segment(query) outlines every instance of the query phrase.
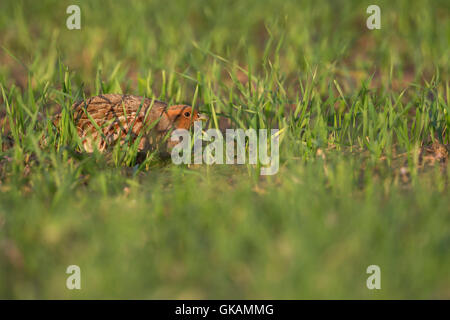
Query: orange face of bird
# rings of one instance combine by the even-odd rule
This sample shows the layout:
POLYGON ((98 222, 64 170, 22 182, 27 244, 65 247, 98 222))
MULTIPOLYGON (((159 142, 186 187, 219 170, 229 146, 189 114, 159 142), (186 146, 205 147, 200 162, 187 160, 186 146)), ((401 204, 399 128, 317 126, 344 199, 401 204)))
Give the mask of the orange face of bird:
POLYGON ((205 121, 208 119, 204 114, 198 113, 195 109, 193 112, 192 107, 185 105, 176 105, 170 106, 167 110, 167 114, 169 118, 175 129, 184 129, 188 130, 194 122, 199 121, 205 121))

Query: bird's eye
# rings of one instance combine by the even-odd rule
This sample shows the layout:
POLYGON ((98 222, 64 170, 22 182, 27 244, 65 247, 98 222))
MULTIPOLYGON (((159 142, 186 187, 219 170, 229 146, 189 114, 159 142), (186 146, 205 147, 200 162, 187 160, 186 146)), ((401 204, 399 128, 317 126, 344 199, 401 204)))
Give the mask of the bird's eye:
POLYGON ((187 111, 185 112, 184 113, 185 118, 186 117, 190 117, 190 113, 191 112, 187 111))

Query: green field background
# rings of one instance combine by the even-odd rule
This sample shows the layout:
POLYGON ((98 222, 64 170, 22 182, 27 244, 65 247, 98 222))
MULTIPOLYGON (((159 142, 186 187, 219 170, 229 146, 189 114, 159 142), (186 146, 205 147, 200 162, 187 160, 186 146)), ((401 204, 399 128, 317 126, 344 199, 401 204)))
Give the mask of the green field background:
POLYGON ((42 1, 1 0, 0 11, 0 299, 79 299, 83 298, 166 299, 450 299, 450 202, 448 157, 437 159, 432 144, 447 147, 450 141, 449 68, 450 10, 448 1, 294 1, 246 0, 242 1, 196 0, 158 1, 42 1), (232 128, 281 129, 279 173, 261 177, 258 166, 248 165, 176 166, 153 155, 140 164, 133 148, 117 148, 110 154, 80 153, 80 144, 70 120, 70 106, 74 101, 101 93, 123 93, 154 97, 172 103, 187 103, 209 115, 211 129, 227 124, 232 128), (74 3, 81 7, 81 30, 66 29, 66 8, 74 3), (77 264, 81 269, 81 290, 66 289, 66 267, 77 264), (381 7, 381 30, 368 30, 366 8, 373 3, 381 7), (381 270, 381 290, 369 290, 366 285, 368 265, 378 265, 381 270), (51 116, 60 109, 68 117, 56 128, 51 124, 51 116))

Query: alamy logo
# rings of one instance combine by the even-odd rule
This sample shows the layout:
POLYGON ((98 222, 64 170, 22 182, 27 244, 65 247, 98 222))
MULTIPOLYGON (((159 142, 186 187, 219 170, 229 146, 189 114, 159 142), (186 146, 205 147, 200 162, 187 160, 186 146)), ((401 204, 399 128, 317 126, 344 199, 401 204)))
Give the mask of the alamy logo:
POLYGON ((66 22, 66 25, 69 30, 77 29, 81 29, 81 11, 79 6, 77 5, 71 5, 67 7, 66 12, 68 14, 72 14, 67 18, 66 22))
MULTIPOLYGON (((248 149, 248 164, 262 164, 260 175, 273 175, 277 173, 279 168, 279 129, 272 129, 270 132, 270 148, 268 144, 268 129, 256 129, 226 129, 225 152, 224 154, 224 138, 221 132, 216 129, 209 129, 203 133, 202 130, 202 124, 199 120, 194 123, 193 143, 194 155, 194 164, 224 164, 224 155, 225 157, 225 164, 245 164, 247 151, 248 149), (203 141, 210 142, 203 150, 203 141), (270 149, 270 157, 268 154, 270 149)), ((188 130, 182 129, 178 129, 172 132, 171 139, 172 142, 178 142, 171 152, 172 162, 177 165, 182 164, 191 164, 192 155, 191 150, 192 145, 191 136, 188 130)))
POLYGON ((66 274, 70 274, 66 281, 66 287, 70 290, 76 289, 80 290, 81 288, 81 271, 79 266, 75 265, 69 265, 66 270, 66 274))
POLYGON ((377 5, 370 5, 368 8, 367 6, 366 13, 372 14, 367 18, 366 22, 367 28, 371 30, 376 29, 381 29, 381 19, 380 21, 381 15, 381 11, 379 6, 377 5))
POLYGON ((376 289, 381 289, 381 271, 379 266, 377 265, 370 265, 369 267, 368 265, 366 272, 367 274, 371 274, 368 278, 366 282, 366 284, 367 288, 371 290, 376 289))

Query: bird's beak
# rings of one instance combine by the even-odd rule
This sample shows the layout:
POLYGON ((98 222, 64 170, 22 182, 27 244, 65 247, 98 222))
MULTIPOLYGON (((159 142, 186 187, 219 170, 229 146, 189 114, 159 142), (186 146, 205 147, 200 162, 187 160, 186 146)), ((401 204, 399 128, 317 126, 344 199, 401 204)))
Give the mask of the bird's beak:
POLYGON ((199 113, 198 114, 198 119, 199 121, 203 121, 205 122, 209 120, 209 119, 205 114, 199 113))

